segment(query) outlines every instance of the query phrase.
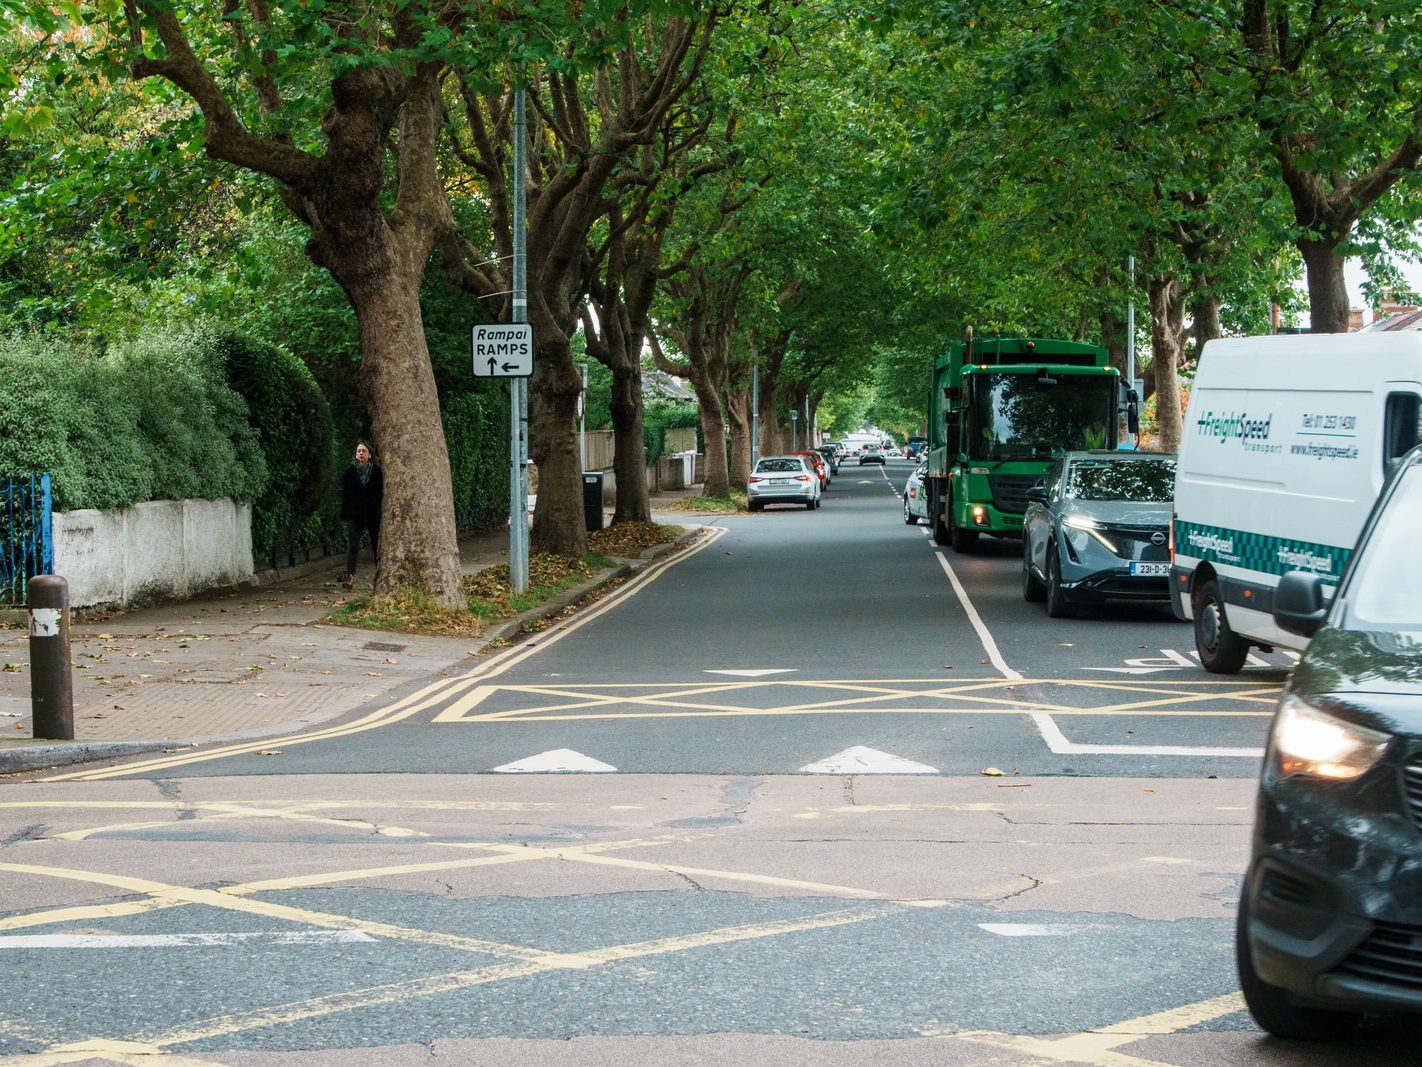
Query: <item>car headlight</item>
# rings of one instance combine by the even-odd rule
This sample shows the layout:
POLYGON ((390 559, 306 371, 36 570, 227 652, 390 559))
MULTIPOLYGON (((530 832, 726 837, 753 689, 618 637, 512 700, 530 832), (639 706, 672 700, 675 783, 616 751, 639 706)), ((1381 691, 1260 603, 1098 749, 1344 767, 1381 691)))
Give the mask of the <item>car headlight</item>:
MULTIPOLYGON (((1088 535, 1093 538, 1114 555, 1118 554, 1116 544, 1105 534, 1103 525, 1091 517, 1070 513, 1061 518, 1062 524, 1072 530, 1079 531, 1088 535)), ((1084 538, 1080 544, 1081 549, 1085 547, 1084 538)))
POLYGON ((1346 780, 1356 778, 1375 765, 1382 756, 1390 739, 1389 734, 1345 721, 1325 712, 1292 693, 1285 693, 1272 726, 1271 743, 1281 773, 1285 775, 1302 775, 1333 780, 1346 780))

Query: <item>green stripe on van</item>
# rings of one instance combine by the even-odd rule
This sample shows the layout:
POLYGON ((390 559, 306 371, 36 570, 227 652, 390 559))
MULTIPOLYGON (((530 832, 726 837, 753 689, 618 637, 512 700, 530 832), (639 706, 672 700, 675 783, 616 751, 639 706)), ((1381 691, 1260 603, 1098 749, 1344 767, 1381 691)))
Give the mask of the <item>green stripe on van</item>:
POLYGON ((1352 549, 1281 538, 1253 532, 1199 524, 1177 520, 1175 524, 1175 549, 1177 554, 1240 567, 1253 571, 1279 576, 1293 570, 1313 571, 1326 583, 1337 584, 1352 549))

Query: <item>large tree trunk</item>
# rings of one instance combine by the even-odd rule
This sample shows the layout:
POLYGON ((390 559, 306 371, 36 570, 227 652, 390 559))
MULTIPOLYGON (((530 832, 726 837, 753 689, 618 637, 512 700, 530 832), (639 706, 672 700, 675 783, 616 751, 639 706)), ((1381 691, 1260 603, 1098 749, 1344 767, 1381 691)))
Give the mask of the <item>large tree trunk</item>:
POLYGON ((1350 310, 1344 274, 1344 258, 1337 254, 1340 243, 1320 238, 1310 239, 1305 238, 1298 241, 1298 247, 1305 263, 1310 304, 1310 333, 1347 333, 1349 328, 1350 310))
POLYGON ((745 489, 751 469, 751 396, 749 388, 728 389, 725 395, 725 404, 730 426, 729 480, 731 485, 745 489))
POLYGON ((625 360, 619 360, 613 374, 611 406, 614 435, 614 472, 616 484, 616 500, 613 522, 651 522, 650 499, 646 475, 646 453, 644 431, 644 410, 640 367, 627 366, 625 360))
POLYGON ((534 314, 535 371, 529 392, 530 458, 538 465, 539 483, 530 538, 530 550, 578 559, 587 554, 587 531, 583 516, 581 464, 578 450, 576 411, 582 380, 573 362, 567 336, 549 314, 534 314))
POLYGON ((703 493, 705 497, 720 498, 728 497, 730 492, 730 477, 726 444, 725 421, 722 414, 719 396, 706 396, 698 389, 698 406, 703 433, 705 453, 705 479, 703 493))
POLYGON ((1152 368, 1154 376, 1157 419, 1160 431, 1162 452, 1176 452, 1179 448, 1182 431, 1181 395, 1178 366, 1183 350, 1185 300, 1176 279, 1165 277, 1151 278, 1149 286, 1152 321, 1152 368))
POLYGON ((1208 341, 1219 338, 1222 332, 1221 317, 1221 302, 1219 296, 1211 293, 1201 297, 1195 301, 1193 311, 1193 332, 1196 346, 1194 358, 1198 359, 1203 347, 1208 341))
POLYGON ((362 356, 357 383, 371 417, 375 442, 385 476, 376 587, 382 593, 413 585, 445 606, 464 606, 447 445, 439 415, 439 400, 425 339, 419 305, 420 276, 393 277, 352 299, 359 324, 362 356))

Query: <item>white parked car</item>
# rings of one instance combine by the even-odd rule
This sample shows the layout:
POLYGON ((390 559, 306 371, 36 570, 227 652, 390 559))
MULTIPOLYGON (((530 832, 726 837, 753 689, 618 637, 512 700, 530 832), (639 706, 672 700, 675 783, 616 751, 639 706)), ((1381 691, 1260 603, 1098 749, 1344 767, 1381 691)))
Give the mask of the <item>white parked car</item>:
POLYGON ((820 506, 821 486, 819 477, 803 457, 792 455, 760 457, 749 477, 747 486, 748 510, 755 512, 772 503, 787 503, 800 504, 811 510, 820 506))
POLYGON ((907 525, 916 525, 920 519, 927 521, 927 501, 924 483, 927 462, 923 461, 917 465, 906 481, 903 492, 904 520, 907 525))

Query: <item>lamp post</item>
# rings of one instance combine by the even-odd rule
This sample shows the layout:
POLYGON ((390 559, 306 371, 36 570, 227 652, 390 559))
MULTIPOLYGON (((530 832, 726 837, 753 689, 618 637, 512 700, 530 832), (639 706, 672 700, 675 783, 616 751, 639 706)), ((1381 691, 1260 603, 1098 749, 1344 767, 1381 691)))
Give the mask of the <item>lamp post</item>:
POLYGON ((792 408, 789 414, 792 424, 792 451, 798 451, 797 422, 797 418, 798 412, 792 408))

